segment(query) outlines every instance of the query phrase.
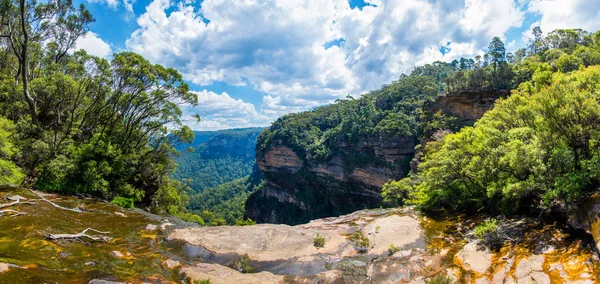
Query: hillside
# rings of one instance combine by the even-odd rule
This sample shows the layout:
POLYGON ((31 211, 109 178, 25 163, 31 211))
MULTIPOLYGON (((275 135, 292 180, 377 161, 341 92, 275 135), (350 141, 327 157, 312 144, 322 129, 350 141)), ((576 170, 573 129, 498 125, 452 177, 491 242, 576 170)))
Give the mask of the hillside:
POLYGON ((416 162, 421 160, 424 143, 471 125, 495 104, 496 99, 509 96, 511 90, 525 83, 535 85, 546 84, 553 73, 566 73, 590 66, 600 64, 599 36, 580 30, 557 30, 534 40, 529 48, 508 54, 501 40, 495 37, 490 43, 488 53, 482 58, 456 60, 450 63, 438 62, 417 67, 411 73, 388 85, 357 98, 350 98, 311 111, 283 116, 259 136, 257 148, 257 163, 265 177, 266 186, 251 196, 246 204, 246 216, 258 222, 297 224, 319 217, 336 216, 360 209, 403 204, 410 191, 401 185, 387 183, 404 178, 410 171, 417 172, 416 162), (384 202, 382 188, 387 197, 384 202))
POLYGON ((251 174, 254 163, 256 140, 263 128, 250 128, 246 129, 236 129, 217 131, 194 132, 195 138, 193 142, 188 144, 183 144, 177 147, 180 149, 179 155, 174 159, 177 164, 177 169, 173 172, 172 177, 178 180, 189 182, 189 185, 194 192, 199 193, 216 186, 242 178, 246 177, 251 174), (189 151, 190 147, 194 151, 189 151))

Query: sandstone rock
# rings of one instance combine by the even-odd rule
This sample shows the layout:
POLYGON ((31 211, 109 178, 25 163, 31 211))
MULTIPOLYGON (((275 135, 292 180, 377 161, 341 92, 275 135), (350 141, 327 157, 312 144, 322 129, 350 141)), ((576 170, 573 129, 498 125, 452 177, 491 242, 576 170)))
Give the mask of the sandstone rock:
POLYGON ((176 230, 169 236, 168 240, 180 240, 192 245, 202 247, 217 254, 223 254, 234 253, 240 255, 246 255, 253 260, 264 261, 270 261, 295 258, 304 258, 309 261, 314 255, 322 253, 331 253, 337 250, 340 245, 347 242, 346 238, 331 232, 322 232, 284 225, 260 224, 259 225, 242 227, 238 226, 196 227, 176 230), (313 246, 314 236, 319 233, 326 238, 325 246, 318 250, 313 246))
POLYGON ((192 283, 197 280, 210 280, 210 284, 228 284, 232 283, 239 284, 282 283, 285 277, 267 272, 263 272, 250 274, 243 274, 230 268, 222 266, 218 264, 199 263, 195 266, 189 267, 184 267, 179 270, 181 274, 189 278, 192 283))
POLYGON ((161 264, 164 269, 167 270, 174 269, 182 265, 179 263, 181 262, 170 259, 166 259, 168 260, 163 261, 163 263, 161 264))
POLYGON ((127 284, 124 282, 118 282, 106 280, 92 279, 94 280, 89 281, 88 284, 127 284))
POLYGON ((15 201, 19 200, 21 201, 25 201, 28 199, 24 197, 19 195, 14 195, 9 197, 8 196, 8 200, 15 201))
POLYGON ((121 217, 127 217, 124 213, 120 212, 115 212, 114 214, 121 217))
POLYGON ((160 225, 160 229, 163 231, 167 230, 168 227, 172 227, 176 225, 172 223, 167 223, 169 222, 165 223, 164 223, 160 225))
POLYGON ((392 216, 377 219, 367 226, 365 230, 369 236, 372 247, 369 252, 375 254, 384 254, 392 244, 403 249, 411 249, 409 246, 420 247, 424 247, 424 242, 421 238, 422 230, 419 221, 414 217, 409 215, 405 216, 392 215, 392 216))
POLYGON ((145 228, 146 231, 153 231, 157 229, 157 225, 152 224, 148 224, 145 228))
POLYGON ((9 270, 10 266, 8 264, 4 263, 0 263, 0 273, 3 273, 9 270))
POLYGON ((464 246, 462 250, 457 253, 457 256, 464 265, 466 270, 472 270, 479 273, 484 273, 490 267, 492 255, 488 249, 482 244, 478 241, 472 241, 464 246))
POLYGON ((132 255, 128 252, 113 251, 109 254, 113 257, 118 258, 123 258, 131 256, 132 255))
POLYGON ((517 265, 514 275, 518 280, 525 279, 532 277, 533 272, 539 272, 543 270, 544 256, 540 255, 534 255, 527 258, 520 260, 517 265))

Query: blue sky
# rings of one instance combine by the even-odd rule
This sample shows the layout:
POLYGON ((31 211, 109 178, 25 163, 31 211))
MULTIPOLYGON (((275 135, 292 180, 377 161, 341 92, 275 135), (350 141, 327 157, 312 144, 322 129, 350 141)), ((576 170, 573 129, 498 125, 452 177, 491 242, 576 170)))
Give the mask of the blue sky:
POLYGON ((267 125, 282 114, 305 110, 351 95, 357 96, 396 79, 416 66, 438 60, 449 61, 462 57, 472 57, 483 52, 493 36, 501 36, 510 52, 527 44, 530 29, 538 24, 546 32, 559 28, 582 28, 592 32, 600 28, 600 1, 596 0, 297 0, 203 0, 75 0, 76 4, 84 3, 97 20, 86 37, 78 40, 78 46, 95 55, 111 58, 112 54, 123 51, 135 51, 153 62, 178 69, 199 97, 200 104, 195 107, 183 106, 186 124, 197 130, 208 130, 267 125), (198 123, 190 117, 198 112, 204 120, 198 123))

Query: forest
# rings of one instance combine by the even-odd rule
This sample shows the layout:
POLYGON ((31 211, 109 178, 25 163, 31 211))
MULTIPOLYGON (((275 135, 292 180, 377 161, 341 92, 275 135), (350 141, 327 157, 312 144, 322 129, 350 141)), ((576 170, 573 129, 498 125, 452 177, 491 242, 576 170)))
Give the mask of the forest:
POLYGON ((179 104, 197 104, 197 99, 176 70, 151 63, 139 55, 129 52, 116 53, 110 60, 89 55, 83 50, 73 51, 77 39, 85 35, 94 19, 84 5, 74 6, 70 0, 49 2, 3 1, 0 58, 0 137, 2 169, 0 179, 5 184, 20 185, 46 191, 92 196, 108 200, 127 200, 158 213, 183 214, 187 200, 183 183, 169 177, 175 166, 172 156, 176 153, 174 146, 178 143, 191 141, 193 134, 190 128, 182 125, 179 104))

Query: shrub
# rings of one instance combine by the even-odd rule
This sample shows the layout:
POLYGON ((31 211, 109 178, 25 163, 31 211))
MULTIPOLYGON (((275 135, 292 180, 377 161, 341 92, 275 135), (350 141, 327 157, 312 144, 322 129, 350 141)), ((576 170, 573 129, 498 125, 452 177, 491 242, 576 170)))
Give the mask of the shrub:
POLYGON ((363 231, 358 231, 353 233, 352 233, 349 238, 358 248, 360 253, 366 253, 368 250, 370 246, 370 240, 361 232, 363 231))
POLYGON ((425 283, 428 284, 453 284, 454 282, 454 280, 446 275, 440 274, 437 275, 431 278, 425 280, 425 283))
POLYGON ((194 284, 209 284, 211 283, 210 279, 205 279, 203 280, 196 280, 195 279, 194 284))
POLYGON ((325 247, 324 246, 326 241, 325 238, 318 233, 317 233, 315 237, 314 238, 313 243, 314 245, 317 249, 325 247))
POLYGON ((474 231, 474 235, 478 238, 482 240, 484 240, 489 236, 497 234, 497 231, 499 223, 497 219, 489 219, 491 220, 487 220, 480 224, 475 227, 474 231))
POLYGON ((391 256, 392 255, 396 253, 396 252, 400 251, 401 248, 393 244, 390 244, 389 248, 388 249, 388 250, 391 256))
POLYGON ((129 198, 117 196, 111 202, 112 204, 125 208, 133 208, 134 206, 134 202, 133 198, 129 198))

